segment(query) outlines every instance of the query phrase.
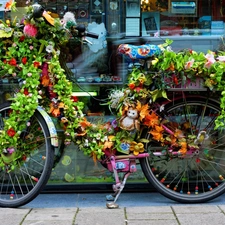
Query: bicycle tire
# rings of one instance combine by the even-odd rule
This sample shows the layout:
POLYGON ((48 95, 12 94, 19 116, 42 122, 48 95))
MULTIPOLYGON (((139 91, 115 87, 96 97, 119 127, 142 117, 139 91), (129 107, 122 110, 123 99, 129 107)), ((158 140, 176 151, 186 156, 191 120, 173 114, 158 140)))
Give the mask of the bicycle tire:
MULTIPOLYGON (((29 120, 30 124, 21 133, 19 142, 21 149, 23 145, 27 145, 32 146, 31 154, 27 156, 26 160, 13 170, 7 173, 7 164, 4 168, 0 168, 0 207, 6 207, 13 208, 21 206, 26 204, 33 200, 41 191, 45 186, 50 176, 53 165, 54 157, 54 150, 51 144, 50 135, 47 125, 44 119, 40 113, 36 110, 33 116, 29 120)), ((10 103, 7 102, 0 105, 0 130, 2 130, 4 126, 4 119, 7 118, 10 111, 10 103)))
MULTIPOLYGON (((224 129, 218 130, 213 129, 215 125, 215 119, 218 115, 220 111, 219 104, 213 99, 208 99, 202 96, 194 96, 196 97, 187 98, 165 105, 166 116, 163 118, 177 124, 180 121, 179 125, 184 124, 183 122, 188 121, 195 130, 194 134, 197 135, 202 129, 209 133, 209 138, 201 143, 199 150, 188 156, 171 156, 166 147, 162 146, 154 140, 147 144, 146 148, 150 155, 148 158, 140 159, 141 167, 146 178, 156 189, 159 193, 172 200, 183 203, 203 203, 214 199, 221 195, 225 192, 225 166, 224 141, 225 134, 224 129)), ((151 140, 151 136, 147 131, 146 137, 151 140)))

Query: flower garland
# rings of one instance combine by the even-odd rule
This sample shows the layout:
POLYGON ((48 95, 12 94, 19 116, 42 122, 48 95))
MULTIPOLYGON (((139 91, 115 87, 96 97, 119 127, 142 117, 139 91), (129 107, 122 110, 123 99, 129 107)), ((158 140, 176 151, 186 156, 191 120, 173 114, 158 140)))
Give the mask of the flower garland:
POLYGON ((11 23, 8 21, 0 23, 1 29, 1 35, 2 39, 0 43, 0 76, 10 79, 22 79, 22 86, 18 92, 12 100, 10 116, 5 123, 4 130, 1 130, 0 135, 1 148, 0 167, 4 168, 6 162, 5 158, 9 158, 12 153, 16 151, 16 156, 14 161, 10 162, 11 170, 22 161, 25 155, 29 156, 30 152, 29 148, 21 150, 17 149, 18 141, 22 130, 26 127, 26 123, 33 114, 39 103, 54 116, 59 116, 55 110, 62 106, 64 110, 64 115, 70 119, 67 123, 66 132, 72 134, 72 130, 78 127, 79 122, 79 118, 83 116, 82 110, 83 106, 82 102, 73 101, 71 96, 72 90, 72 85, 67 79, 63 69, 59 64, 60 58, 60 48, 68 41, 69 37, 67 30, 62 28, 62 24, 60 19, 54 19, 54 26, 48 23, 44 17, 33 18, 34 8, 30 5, 27 9, 27 14, 24 20, 20 22, 14 21, 11 23), (53 103, 57 105, 52 112, 51 108, 53 103), (48 92, 49 98, 45 98, 48 92))

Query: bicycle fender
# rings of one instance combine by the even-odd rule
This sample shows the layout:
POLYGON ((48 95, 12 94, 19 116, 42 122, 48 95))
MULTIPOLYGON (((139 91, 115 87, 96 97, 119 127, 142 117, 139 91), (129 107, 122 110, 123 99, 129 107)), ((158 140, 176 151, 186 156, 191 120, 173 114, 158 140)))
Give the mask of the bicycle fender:
POLYGON ((40 106, 37 107, 38 112, 42 115, 48 127, 50 133, 51 141, 52 146, 57 147, 58 147, 58 137, 57 133, 56 128, 51 118, 44 109, 40 106))

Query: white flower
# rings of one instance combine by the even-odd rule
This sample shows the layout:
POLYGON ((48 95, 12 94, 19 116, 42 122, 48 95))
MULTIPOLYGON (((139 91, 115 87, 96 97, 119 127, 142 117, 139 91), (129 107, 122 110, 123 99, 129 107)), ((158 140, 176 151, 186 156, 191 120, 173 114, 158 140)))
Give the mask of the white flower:
POLYGON ((164 111, 165 107, 164 103, 163 105, 161 105, 159 109, 160 109, 160 112, 164 111))
POLYGON ((85 139, 85 141, 84 146, 87 147, 89 146, 89 142, 88 139, 85 139))
POLYGON ((48 45, 46 48, 46 50, 48 53, 52 53, 54 49, 52 45, 48 45))
POLYGON ((101 134, 99 133, 96 134, 96 139, 99 140, 100 140, 101 136, 101 134))
POLYGON ((174 52, 173 51, 171 46, 167 46, 166 50, 170 52, 174 52))

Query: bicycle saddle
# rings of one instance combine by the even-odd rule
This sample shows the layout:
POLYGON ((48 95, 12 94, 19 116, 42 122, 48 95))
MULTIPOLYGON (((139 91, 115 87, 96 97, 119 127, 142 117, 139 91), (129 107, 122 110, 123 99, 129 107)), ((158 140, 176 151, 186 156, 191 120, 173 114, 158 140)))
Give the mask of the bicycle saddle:
POLYGON ((117 50, 118 54, 126 55, 127 56, 132 59, 145 59, 161 53, 161 49, 156 45, 152 45, 148 44, 140 45, 139 46, 130 44, 120 44, 117 50))

